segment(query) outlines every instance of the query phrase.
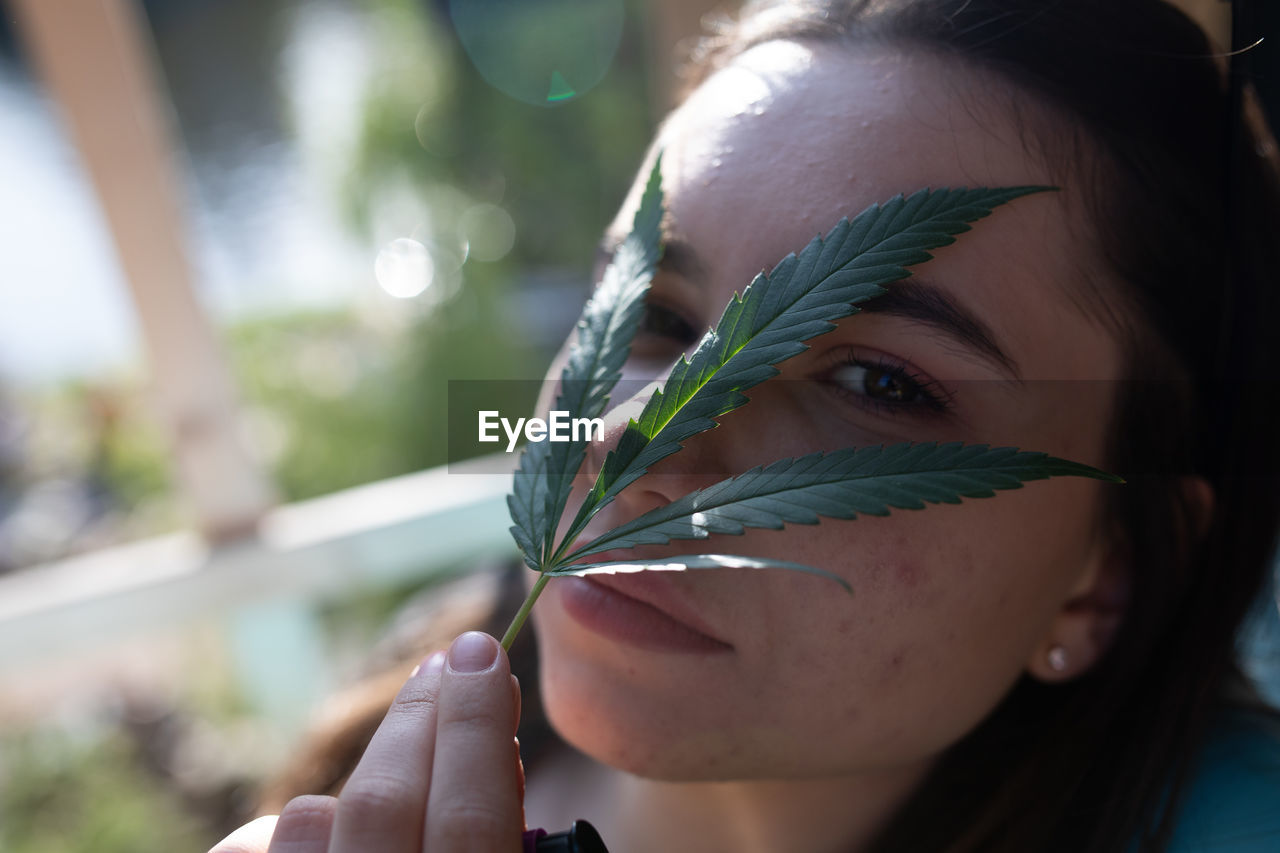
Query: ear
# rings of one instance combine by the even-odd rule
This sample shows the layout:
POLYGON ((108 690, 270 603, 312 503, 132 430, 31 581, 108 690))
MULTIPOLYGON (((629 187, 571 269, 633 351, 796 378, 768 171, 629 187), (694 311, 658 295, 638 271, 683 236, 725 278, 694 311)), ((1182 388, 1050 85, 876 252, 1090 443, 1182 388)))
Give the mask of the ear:
POLYGON ((1071 590, 1054 618, 1044 639, 1033 651, 1026 670, 1033 677, 1045 683, 1065 682, 1084 674, 1100 660, 1110 646, 1128 608, 1131 591, 1132 548, 1127 538, 1114 534, 1100 537, 1095 554, 1082 578, 1071 590))
MULTIPOLYGON (((1109 649, 1127 611, 1131 596, 1134 546, 1127 534, 1118 528, 1099 537, 1095 554, 1082 578, 1070 592, 1051 624, 1044 639, 1033 651, 1026 670, 1033 677, 1045 683, 1060 683, 1079 677, 1093 667, 1109 649)), ((1185 476, 1179 484, 1190 517, 1188 527, 1193 533, 1184 546, 1193 548, 1206 534, 1212 520, 1215 502, 1213 488, 1200 476, 1185 476)))

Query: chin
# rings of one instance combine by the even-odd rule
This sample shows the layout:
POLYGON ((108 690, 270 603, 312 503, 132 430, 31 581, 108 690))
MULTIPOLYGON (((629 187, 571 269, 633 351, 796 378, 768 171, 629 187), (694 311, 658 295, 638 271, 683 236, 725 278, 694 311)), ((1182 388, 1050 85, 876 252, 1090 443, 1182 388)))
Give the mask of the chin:
POLYGON ((830 768, 819 769, 796 761, 802 756, 779 738, 779 729, 731 724, 732 713, 724 709, 719 712, 703 696, 681 702, 669 695, 654 695, 636 684, 601 683, 599 671, 562 660, 546 661, 541 672, 542 701, 550 724, 564 741, 598 762, 639 777, 672 782, 702 782, 806 776, 814 772, 830 772, 830 768))
POLYGON ((657 779, 690 781, 723 777, 723 763, 714 753, 724 750, 724 733, 706 732, 705 727, 689 720, 677 703, 646 693, 637 685, 602 684, 597 671, 568 661, 545 661, 541 671, 541 694, 548 720, 563 740, 598 762, 638 776, 657 779))

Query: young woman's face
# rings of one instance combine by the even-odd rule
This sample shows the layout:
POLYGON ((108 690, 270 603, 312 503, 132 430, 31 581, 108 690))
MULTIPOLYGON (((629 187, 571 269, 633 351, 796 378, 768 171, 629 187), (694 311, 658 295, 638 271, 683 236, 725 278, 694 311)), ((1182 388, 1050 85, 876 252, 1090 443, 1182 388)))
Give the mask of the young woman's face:
MULTIPOLYGON (((793 777, 919 769, 986 717, 1023 672, 1057 678, 1041 660, 1052 644, 1068 651, 1067 678, 1081 673, 1102 650, 1109 627, 1098 590, 1116 577, 1116 555, 1099 516, 1103 484, 1064 477, 984 499, 895 514, 637 549, 626 555, 647 558, 674 553, 726 553, 799 561, 836 573, 853 585, 851 597, 827 580, 781 571, 720 570, 553 580, 536 610, 547 710, 563 736, 598 759, 641 775, 678 779, 793 777)), ((1077 189, 1069 185, 1003 206, 897 286, 905 299, 846 319, 750 393, 752 402, 660 464, 596 517, 587 533, 596 534, 656 506, 756 465, 818 450, 932 440, 1018 446, 1100 466, 1120 359, 1118 341, 1078 307, 1095 256, 1076 206, 1077 189)), ((869 204, 926 187, 1054 184, 1043 160, 1024 149, 1025 129, 982 93, 995 82, 921 53, 850 52, 838 47, 775 41, 750 50, 712 78, 669 118, 659 135, 671 238, 625 378, 658 381, 756 274, 869 204)), ((644 400, 641 392, 608 413, 612 441, 644 400)), ((638 199, 637 187, 607 234, 616 240, 626 233, 638 199)), ((584 490, 603 460, 609 442, 594 447, 578 485, 584 490)))

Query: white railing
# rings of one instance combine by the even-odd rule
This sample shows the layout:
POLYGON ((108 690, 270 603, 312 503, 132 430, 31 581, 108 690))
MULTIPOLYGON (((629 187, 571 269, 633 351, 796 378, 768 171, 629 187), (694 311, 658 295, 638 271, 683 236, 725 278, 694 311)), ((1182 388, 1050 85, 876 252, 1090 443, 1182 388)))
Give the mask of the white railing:
MULTIPOLYGON (((36 668, 80 657, 115 643, 167 634, 205 619, 226 624, 236 671, 243 689, 261 712, 283 725, 295 725, 332 685, 317 615, 321 606, 355 593, 422 581, 487 558, 514 556, 505 501, 511 475, 486 473, 464 463, 387 480, 267 511, 253 539, 210 548, 194 533, 178 533, 22 570, 0 578, 0 682, 15 679, 36 668)), ((494 470, 493 460, 485 460, 481 470, 494 470)))

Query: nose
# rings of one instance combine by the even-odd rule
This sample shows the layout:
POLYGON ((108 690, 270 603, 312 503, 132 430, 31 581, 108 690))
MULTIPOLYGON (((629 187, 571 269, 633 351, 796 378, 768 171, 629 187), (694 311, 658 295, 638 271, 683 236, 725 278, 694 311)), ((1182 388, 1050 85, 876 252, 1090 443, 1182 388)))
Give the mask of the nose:
MULTIPOLYGON (((684 442, 683 449, 660 460, 615 498, 612 519, 620 523, 667 504, 695 490, 706 487, 730 475, 725 458, 725 449, 712 437, 723 430, 718 428, 694 436, 684 442)), ((583 471, 586 489, 594 483, 610 451, 615 448, 631 420, 639 420, 645 405, 662 384, 656 381, 650 383, 608 411, 604 416, 603 441, 589 442, 583 471)))

